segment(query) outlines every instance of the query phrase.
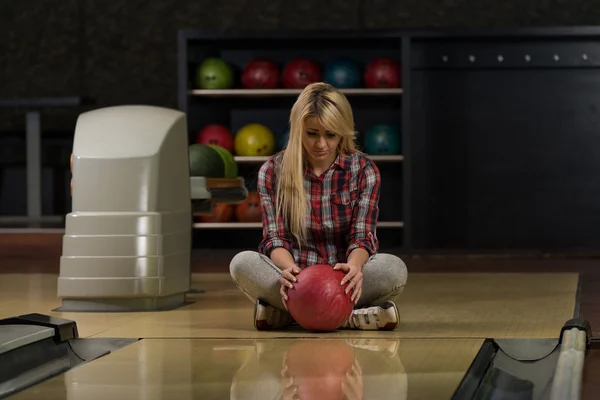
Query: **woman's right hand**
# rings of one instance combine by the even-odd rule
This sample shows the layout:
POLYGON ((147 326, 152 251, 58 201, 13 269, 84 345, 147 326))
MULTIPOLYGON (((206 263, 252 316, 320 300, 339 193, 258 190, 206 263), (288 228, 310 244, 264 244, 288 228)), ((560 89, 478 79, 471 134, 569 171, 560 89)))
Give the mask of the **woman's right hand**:
POLYGON ((293 283, 298 281, 295 276, 300 272, 300 268, 295 265, 287 267, 282 270, 282 274, 280 278, 281 287, 280 289, 280 293, 282 297, 282 302, 287 311, 287 299, 288 301, 287 291, 289 288, 293 288, 293 283))

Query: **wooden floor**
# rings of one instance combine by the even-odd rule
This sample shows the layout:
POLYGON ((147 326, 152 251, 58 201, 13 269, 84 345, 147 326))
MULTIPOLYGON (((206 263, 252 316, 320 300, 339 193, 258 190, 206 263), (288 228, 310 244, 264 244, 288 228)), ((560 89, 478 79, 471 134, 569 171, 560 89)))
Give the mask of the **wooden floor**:
MULTIPOLYGON (((588 319, 597 330, 600 325, 598 278, 595 260, 521 257, 404 257, 409 269, 408 285, 397 301, 402 319, 400 327, 392 332, 340 331, 330 334, 312 334, 296 329, 274 332, 256 332, 252 325, 252 303, 233 286, 227 272, 228 259, 233 255, 225 252, 196 253, 192 267, 195 273, 193 287, 207 290, 202 294, 190 294, 191 305, 172 311, 152 313, 58 313, 51 311, 61 304, 55 293, 61 240, 41 233, 36 236, 0 235, 0 319, 33 311, 75 320, 83 337, 141 338, 137 342, 101 359, 74 369, 18 394, 12 398, 87 399, 280 399, 295 391, 303 398, 340 398, 387 399, 449 399, 486 337, 557 337, 563 323, 577 313, 588 319)), ((584 383, 584 398, 597 398, 598 390, 593 369, 586 368, 584 383)), ((594 353, 591 362, 597 364, 600 357, 594 353)))
POLYGON ((290 329, 283 332, 256 331, 253 327, 253 304, 233 284, 228 274, 215 273, 211 274, 194 274, 192 287, 207 290, 202 294, 189 294, 190 305, 169 312, 93 313, 54 312, 61 304, 56 295, 56 274, 3 274, 0 283, 0 318, 35 312, 51 315, 78 321, 80 335, 84 337, 141 338, 238 338, 243 339, 284 337, 336 337, 445 339, 450 338, 544 338, 557 336, 562 326, 574 313, 578 274, 488 274, 462 273, 444 274, 414 273, 409 279, 409 283, 401 296, 396 300, 401 318, 401 325, 393 332, 363 331, 339 331, 323 335, 290 329))
POLYGON ((398 301, 402 322, 401 326, 393 332, 351 331, 342 330, 327 334, 308 333, 300 329, 271 332, 257 332, 252 326, 252 303, 233 286, 228 274, 194 274, 194 287, 206 289, 206 293, 189 295, 194 304, 173 311, 150 313, 60 313, 52 311, 61 304, 56 297, 56 274, 3 274, 0 283, 0 318, 33 312, 59 316, 77 321, 81 336, 93 338, 143 338, 138 342, 101 359, 74 369, 17 395, 14 399, 45 398, 92 399, 97 398, 185 398, 224 399, 232 392, 234 398, 280 398, 281 376, 287 373, 300 392, 308 393, 305 398, 337 398, 343 387, 359 389, 364 399, 398 399, 448 399, 453 393, 486 337, 556 337, 563 323, 570 318, 574 309, 578 274, 485 274, 466 273, 444 274, 416 273, 398 301), (318 397, 309 394, 320 393, 318 397))

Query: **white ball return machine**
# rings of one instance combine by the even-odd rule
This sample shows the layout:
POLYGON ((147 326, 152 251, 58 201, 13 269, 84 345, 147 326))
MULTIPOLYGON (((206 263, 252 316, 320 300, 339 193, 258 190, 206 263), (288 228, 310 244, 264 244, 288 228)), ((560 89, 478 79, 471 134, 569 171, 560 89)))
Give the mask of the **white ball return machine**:
POLYGON ((213 179, 201 177, 190 177, 187 122, 185 113, 170 109, 148 106, 115 106, 82 113, 77 122, 71 159, 72 181, 72 210, 66 217, 57 293, 62 300, 62 306, 57 311, 113 312, 167 310, 186 305, 186 295, 191 289, 190 259, 192 243, 193 214, 210 214, 212 203, 239 203, 249 195, 242 179, 213 179))

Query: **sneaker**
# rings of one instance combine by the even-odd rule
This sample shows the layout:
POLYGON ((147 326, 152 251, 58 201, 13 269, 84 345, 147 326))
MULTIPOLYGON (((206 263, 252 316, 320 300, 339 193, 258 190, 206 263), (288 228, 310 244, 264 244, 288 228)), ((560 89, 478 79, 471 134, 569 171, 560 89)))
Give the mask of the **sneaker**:
POLYGON ((293 321, 291 316, 287 311, 279 309, 262 300, 255 301, 254 316, 254 325, 256 330, 264 330, 281 329, 290 325, 293 321))
POLYGON ((392 339, 388 340, 384 339, 376 339, 354 338, 350 338, 345 341, 353 347, 362 349, 374 352, 382 352, 390 358, 396 356, 400 344, 400 340, 396 339, 392 339))
POLYGON ((371 330, 393 330, 398 326, 400 319, 396 305, 392 301, 387 301, 379 305, 352 310, 353 311, 350 317, 341 328, 348 329, 371 330))

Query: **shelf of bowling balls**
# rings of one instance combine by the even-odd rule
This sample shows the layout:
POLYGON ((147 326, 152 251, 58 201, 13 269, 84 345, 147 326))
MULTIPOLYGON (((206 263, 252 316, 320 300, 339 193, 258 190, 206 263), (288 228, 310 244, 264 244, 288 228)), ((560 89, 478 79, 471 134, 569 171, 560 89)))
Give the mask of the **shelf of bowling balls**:
MULTIPOLYGON (((213 97, 263 97, 286 96, 292 96, 300 94, 302 89, 215 89, 211 90, 207 89, 194 89, 189 91, 189 94, 194 96, 213 97)), ((347 89, 340 89, 345 95, 360 96, 374 96, 395 95, 399 95, 403 93, 403 89, 399 88, 351 88, 347 89)))
MULTIPOLYGON (((248 229, 255 229, 262 228, 262 222, 200 222, 192 224, 194 228, 213 229, 225 229, 229 228, 248 229)), ((404 223, 401 221, 380 221, 377 226, 379 228, 400 228, 404 227, 404 223)))
MULTIPOLYGON (((376 162, 401 162, 405 159, 403 155, 366 155, 371 159, 376 162)), ((268 156, 235 156, 234 159, 237 163, 259 163, 264 162, 268 160, 268 156)))

